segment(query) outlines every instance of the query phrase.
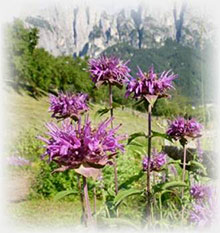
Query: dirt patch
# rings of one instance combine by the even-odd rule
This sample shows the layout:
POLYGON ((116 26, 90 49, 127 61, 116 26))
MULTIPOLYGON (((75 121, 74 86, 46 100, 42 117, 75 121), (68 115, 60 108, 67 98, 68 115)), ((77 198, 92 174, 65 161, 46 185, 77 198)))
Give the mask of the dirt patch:
POLYGON ((6 200, 10 202, 18 202, 26 200, 29 193, 29 191, 31 180, 31 173, 24 170, 17 170, 15 171, 10 171, 7 175, 5 182, 6 190, 6 200))

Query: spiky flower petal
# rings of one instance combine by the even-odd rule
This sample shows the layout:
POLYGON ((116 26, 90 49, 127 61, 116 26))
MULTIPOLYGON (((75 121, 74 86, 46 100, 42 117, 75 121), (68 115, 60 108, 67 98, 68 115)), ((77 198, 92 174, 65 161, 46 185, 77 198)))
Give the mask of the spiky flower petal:
POLYGON ((79 93, 74 95, 69 93, 65 94, 63 93, 59 93, 58 96, 50 95, 50 104, 49 111, 52 112, 52 117, 59 119, 64 119, 69 117, 75 120, 79 120, 80 115, 89 110, 87 103, 88 99, 88 95, 87 94, 79 93))
POLYGON ((90 59, 89 62, 89 69, 92 80, 96 85, 98 87, 103 84, 110 84, 122 87, 123 83, 128 79, 130 70, 127 65, 128 62, 123 63, 119 58, 116 57, 112 57, 102 56, 96 59, 90 59))
POLYGON ((167 131, 167 134, 176 140, 180 140, 184 139, 187 140, 187 138, 196 138, 200 136, 201 136, 201 133, 202 125, 198 123, 195 119, 185 119, 182 117, 178 117, 178 118, 171 122, 167 131))
POLYGON ((166 91, 172 88, 174 88, 172 84, 172 82, 176 77, 177 79, 177 75, 175 75, 169 70, 170 71, 165 71, 160 74, 155 73, 153 68, 155 67, 151 66, 148 71, 149 72, 145 73, 138 67, 138 69, 137 78, 132 78, 127 82, 127 86, 126 88, 127 90, 125 96, 127 97, 132 94, 134 98, 138 99, 139 98, 147 98, 148 95, 154 95, 152 96, 162 97, 167 95, 166 91))
POLYGON ((39 139, 45 142, 46 151, 43 157, 47 155, 49 156, 49 161, 53 161, 57 162, 61 166, 63 166, 67 169, 73 169, 78 168, 81 164, 92 167, 102 167, 109 163, 109 159, 116 154, 119 149, 123 152, 124 146, 118 142, 123 139, 125 139, 121 136, 116 136, 116 132, 118 128, 111 129, 107 129, 112 120, 113 119, 108 119, 103 122, 96 128, 92 128, 91 123, 87 117, 85 120, 85 124, 81 125, 80 119, 75 127, 71 124, 69 119, 64 120, 60 129, 55 123, 51 123, 45 124, 48 130, 47 134, 50 139, 39 136, 39 139))

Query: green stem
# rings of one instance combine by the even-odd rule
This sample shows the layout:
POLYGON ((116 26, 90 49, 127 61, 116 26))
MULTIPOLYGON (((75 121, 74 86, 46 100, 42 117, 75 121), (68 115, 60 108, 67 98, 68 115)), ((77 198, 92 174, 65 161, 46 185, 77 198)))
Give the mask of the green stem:
MULTIPOLYGON (((182 180, 184 183, 185 179, 186 165, 186 146, 184 143, 183 148, 184 153, 183 158, 183 167, 182 180)), ((184 186, 182 189, 182 199, 184 195, 184 186)))
MULTIPOLYGON (((117 162, 115 157, 113 157, 114 174, 115 186, 115 192, 117 196, 118 193, 118 183, 117 168, 117 162)), ((113 117, 113 105, 112 107, 113 101, 112 86, 109 82, 109 99, 110 115, 112 119, 113 117)), ((113 128, 113 121, 111 121, 111 128, 113 128)))
POLYGON ((151 209, 150 202, 151 198, 150 189, 150 169, 151 153, 151 119, 152 121, 151 116, 151 114, 152 108, 150 104, 148 106, 148 159, 147 176, 147 216, 151 213, 151 209))
POLYGON ((96 214, 96 210, 97 208, 96 207, 97 203, 96 205, 97 199, 96 192, 96 188, 95 186, 93 190, 94 196, 94 214, 96 214))
MULTIPOLYGON (((185 178, 186 164, 186 144, 183 144, 183 149, 184 153, 183 158, 183 170, 182 177, 182 181, 185 182, 185 178)), ((184 218, 184 208, 185 210, 183 203, 182 206, 182 222, 184 218)), ((184 194, 184 186, 182 189, 182 193, 181 198, 183 202, 184 194)))
POLYGON ((89 201, 88 190, 87 180, 86 177, 83 176, 83 182, 84 198, 85 202, 86 216, 87 214, 86 219, 86 224, 87 226, 91 225, 92 221, 92 216, 91 209, 89 201))
POLYGON ((84 200, 82 190, 80 179, 81 175, 77 174, 77 179, 78 187, 80 195, 80 199, 82 212, 82 218, 81 219, 82 223, 85 223, 85 213, 84 200))

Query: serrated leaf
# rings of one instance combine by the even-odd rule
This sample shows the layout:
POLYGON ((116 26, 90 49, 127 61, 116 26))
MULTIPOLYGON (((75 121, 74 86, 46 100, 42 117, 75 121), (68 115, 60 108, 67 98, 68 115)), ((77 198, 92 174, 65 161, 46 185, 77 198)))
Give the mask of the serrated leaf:
POLYGON ((152 131, 152 137, 160 137, 165 139, 171 142, 172 142, 172 137, 169 136, 169 135, 162 133, 154 131, 152 131))
POLYGON ((115 198, 113 204, 114 202, 114 205, 118 206, 124 199, 132 195, 140 194, 143 193, 143 190, 131 189, 127 190, 120 190, 116 197, 115 198))
POLYGON ((59 192, 54 196, 54 200, 57 201, 71 194, 77 194, 78 192, 74 190, 66 190, 64 191, 59 192))
POLYGON ((127 145, 131 143, 135 138, 139 137, 143 137, 147 138, 148 136, 143 132, 139 132, 137 133, 131 134, 128 139, 127 145))
POLYGON ((185 182, 181 181, 173 181, 166 183, 162 185, 162 189, 168 189, 178 187, 186 187, 187 186, 185 182))

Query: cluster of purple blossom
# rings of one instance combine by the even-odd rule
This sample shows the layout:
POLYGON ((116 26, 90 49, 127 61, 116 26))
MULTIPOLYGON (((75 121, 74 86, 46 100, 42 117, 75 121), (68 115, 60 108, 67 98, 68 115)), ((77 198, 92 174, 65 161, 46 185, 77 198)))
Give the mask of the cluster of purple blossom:
POLYGON ((88 96, 89 95, 80 93, 80 94, 73 95, 69 93, 68 94, 60 93, 59 92, 58 96, 50 95, 50 104, 49 111, 52 112, 52 117, 59 119, 64 119, 69 117, 75 120, 78 120, 81 114, 82 114, 87 111, 88 111, 88 106, 87 104, 88 96))
POLYGON ((197 184, 193 186, 192 186, 190 190, 190 193, 193 198, 195 201, 193 204, 192 209, 189 216, 189 221, 198 226, 206 226, 211 223, 213 219, 214 207, 214 201, 213 203, 214 198, 214 194, 212 188, 209 186, 201 185, 197 184))
POLYGON ((115 85, 121 87, 124 83, 130 76, 129 71, 130 73, 130 70, 127 65, 128 62, 123 63, 119 58, 115 57, 100 56, 102 57, 95 59, 90 59, 89 62, 89 69, 91 76, 92 80, 96 85, 98 87, 103 84, 110 84, 115 85))
POLYGON ((202 127, 195 119, 184 119, 183 117, 179 117, 172 122, 171 122, 167 131, 167 134, 176 140, 180 140, 184 138, 184 139, 191 138, 196 138, 202 135, 200 135, 200 134, 202 127))
MULTIPOLYGON (((166 160, 166 154, 163 152, 157 153, 155 150, 154 153, 153 152, 152 157, 150 161, 150 171, 159 171, 164 164, 165 166, 166 160)), ((147 171, 148 167, 148 157, 144 157, 144 159, 142 161, 143 171, 147 171)))
POLYGON ((208 186, 196 184, 197 185, 192 186, 190 190, 190 193, 193 198, 197 200, 206 199, 210 198, 211 194, 211 188, 208 186))
POLYGON ((201 203, 195 203, 197 202, 193 203, 193 207, 190 213, 189 219, 191 223, 192 223, 199 227, 202 227, 211 225, 212 222, 214 217, 214 211, 213 213, 214 207, 213 209, 214 205, 210 203, 209 204, 200 202, 201 203))
POLYGON ((16 156, 14 155, 7 158, 7 163, 12 166, 27 166, 31 164, 30 161, 20 156, 16 156))
POLYGON ((49 161, 53 161, 57 162, 61 166, 63 166, 67 169, 73 169, 77 168, 82 164, 93 167, 102 167, 109 163, 109 159, 116 154, 118 149, 123 151, 123 145, 118 142, 125 137, 121 136, 116 137, 115 134, 118 128, 108 130, 107 128, 113 119, 109 119, 101 123, 98 127, 93 129, 91 126, 91 123, 87 117, 85 120, 85 124, 81 126, 81 121, 80 119, 75 127, 71 124, 69 119, 64 120, 60 128, 53 123, 46 124, 47 129, 50 131, 47 133, 50 137, 49 139, 39 136, 38 138, 46 143, 45 147, 46 151, 43 157, 47 155, 49 156, 49 161))
POLYGON ((165 92, 169 89, 173 88, 172 83, 172 81, 178 76, 171 73, 170 72, 172 71, 165 71, 160 74, 155 73, 154 71, 154 67, 152 65, 147 73, 145 73, 138 67, 139 72, 137 74, 137 78, 133 78, 128 81, 127 84, 126 91, 127 89, 125 96, 127 97, 133 93, 133 97, 137 99, 140 98, 145 98, 149 95, 154 95, 159 97, 168 96, 165 92))

